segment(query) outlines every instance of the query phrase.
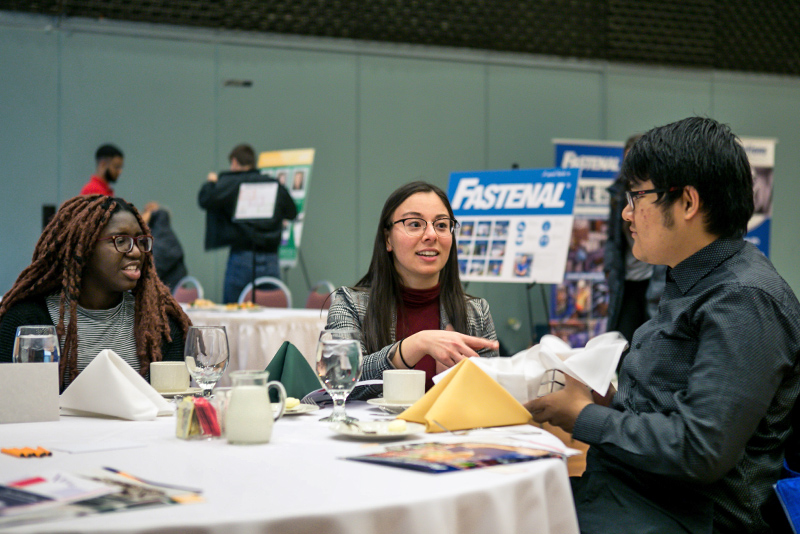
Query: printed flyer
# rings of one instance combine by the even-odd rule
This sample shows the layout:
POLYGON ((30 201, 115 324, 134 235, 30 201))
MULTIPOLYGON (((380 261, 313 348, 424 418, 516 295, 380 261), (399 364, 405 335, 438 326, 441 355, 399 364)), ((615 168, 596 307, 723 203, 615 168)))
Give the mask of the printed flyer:
POLYGON ((314 148, 265 152, 260 153, 258 161, 258 168, 261 174, 267 174, 276 178, 280 183, 286 187, 294 200, 297 207, 298 215, 294 221, 285 221, 281 246, 279 250, 280 268, 291 268, 297 263, 297 256, 301 241, 304 217, 304 205, 311 177, 315 153, 314 148))
POLYGON ((456 219, 461 223, 456 233, 456 239, 461 277, 463 281, 560 283, 564 276, 564 269, 572 227, 575 196, 580 170, 528 169, 495 171, 453 172, 450 177, 448 194, 456 219))

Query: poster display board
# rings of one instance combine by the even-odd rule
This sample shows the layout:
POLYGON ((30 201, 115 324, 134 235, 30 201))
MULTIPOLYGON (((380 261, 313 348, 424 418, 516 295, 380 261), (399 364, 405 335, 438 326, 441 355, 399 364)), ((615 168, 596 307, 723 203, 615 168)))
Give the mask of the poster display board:
POLYGON ((301 241, 304 217, 304 205, 311 178, 315 152, 313 148, 260 152, 257 165, 260 172, 275 177, 280 183, 286 187, 296 204, 298 213, 297 218, 293 221, 285 221, 279 253, 280 268, 292 268, 297 262, 298 252, 301 241))
POLYGON ((564 281, 551 287, 550 311, 550 331, 576 348, 584 346, 590 338, 605 332, 609 298, 608 287, 603 270, 605 244, 607 239, 609 211, 609 194, 607 190, 619 173, 622 161, 624 144, 619 142, 568 140, 554 140, 556 165, 566 168, 582 170, 577 193, 574 222, 567 259, 564 281))
POLYGON ((772 214, 773 184, 773 179, 775 159, 775 151, 777 140, 773 138, 745 138, 739 138, 746 151, 750 165, 753 180, 754 196, 754 214, 748 223, 748 231, 745 239, 753 243, 768 257, 770 253, 770 234, 772 214))
POLYGON ((576 169, 530 169, 450 173, 448 195, 456 218, 461 225, 456 232, 456 244, 462 281, 498 282, 557 283, 562 282, 572 227, 575 196, 580 171, 576 169))

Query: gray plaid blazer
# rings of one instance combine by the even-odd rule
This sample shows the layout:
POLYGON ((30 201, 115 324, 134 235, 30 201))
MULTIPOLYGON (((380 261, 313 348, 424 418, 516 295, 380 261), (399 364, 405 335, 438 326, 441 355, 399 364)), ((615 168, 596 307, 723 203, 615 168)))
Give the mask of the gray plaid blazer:
MULTIPOLYGON (((326 329, 350 329, 363 330, 363 323, 370 295, 365 291, 359 291, 346 287, 341 287, 334 293, 329 311, 326 329)), ((468 335, 497 341, 496 332, 488 304, 483 298, 467 298, 468 335)), ((395 319, 391 325, 392 343, 374 353, 368 353, 362 341, 362 351, 364 358, 361 380, 382 379, 383 371, 395 368, 390 362, 397 341, 395 335, 395 319)), ((366 399, 378 396, 382 391, 381 386, 368 386, 362 391, 356 391, 352 399, 366 399)), ((444 330, 450 321, 440 303, 440 328, 444 330)), ((499 355, 498 351, 485 349, 477 352, 482 356, 495 357, 499 355)), ((392 315, 397 315, 393 308, 392 315)))

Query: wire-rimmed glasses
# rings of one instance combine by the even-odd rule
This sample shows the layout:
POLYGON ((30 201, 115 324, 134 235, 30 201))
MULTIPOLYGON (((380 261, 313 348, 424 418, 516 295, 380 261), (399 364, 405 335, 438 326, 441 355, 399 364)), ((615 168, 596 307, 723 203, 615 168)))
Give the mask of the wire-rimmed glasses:
POLYGON ((139 250, 146 253, 152 251, 153 243, 153 236, 149 235, 129 236, 131 235, 113 235, 98 239, 97 242, 111 240, 116 250, 121 253, 124 254, 131 252, 135 243, 139 250))
POLYGON ((644 190, 634 191, 625 191, 626 196, 628 204, 631 210, 635 210, 635 200, 636 200, 648 194, 657 193, 661 193, 672 192, 680 189, 680 187, 671 187, 669 188, 657 188, 644 190))
MULTIPOLYGON (((386 228, 401 222, 407 235, 414 237, 418 237, 424 234, 427 228, 428 221, 421 218, 411 217, 398 220, 391 223, 386 228)), ((442 217, 434 220, 429 223, 432 224, 435 231, 439 236, 443 237, 451 235, 460 224, 454 219, 442 217)))

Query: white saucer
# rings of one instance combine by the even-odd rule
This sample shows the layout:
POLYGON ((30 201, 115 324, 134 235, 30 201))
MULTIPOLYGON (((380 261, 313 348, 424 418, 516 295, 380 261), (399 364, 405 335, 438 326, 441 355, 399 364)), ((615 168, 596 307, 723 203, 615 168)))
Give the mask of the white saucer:
POLYGON ((176 396, 188 396, 203 392, 201 388, 190 388, 187 390, 176 392, 160 392, 160 395, 166 398, 173 398, 176 396))
MULTIPOLYGON (((293 415, 297 415, 311 413, 320 410, 319 406, 301 403, 290 409, 286 409, 284 412, 284 416, 293 415)), ((278 404, 272 404, 274 412, 279 406, 278 404)))
POLYGON ((340 422, 331 424, 330 429, 337 433, 351 438, 370 441, 383 441, 403 439, 408 436, 425 432, 425 426, 420 424, 407 422, 405 431, 399 432, 393 432, 389 431, 389 425, 392 421, 360 421, 350 425, 340 422))
POLYGON ((379 407, 383 410, 389 413, 396 414, 400 413, 411 407, 413 403, 396 403, 388 402, 382 398, 375 398, 373 399, 368 399, 366 403, 379 407))

